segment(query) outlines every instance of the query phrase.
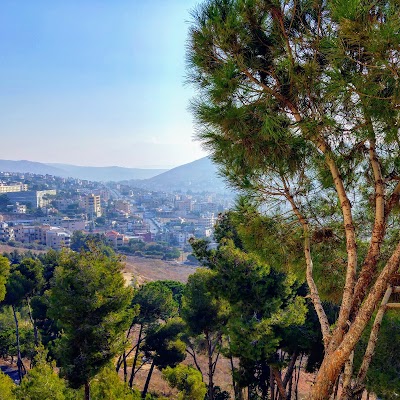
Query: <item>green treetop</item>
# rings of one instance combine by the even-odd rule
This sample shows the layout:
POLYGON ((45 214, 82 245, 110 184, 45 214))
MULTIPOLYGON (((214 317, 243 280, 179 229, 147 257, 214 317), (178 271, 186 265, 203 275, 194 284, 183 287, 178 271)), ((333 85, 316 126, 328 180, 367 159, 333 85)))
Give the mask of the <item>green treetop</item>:
POLYGON ((132 290, 126 286, 122 274, 123 267, 116 256, 106 256, 100 249, 92 248, 90 252, 75 253, 71 252, 64 253, 59 266, 55 270, 54 283, 50 293, 50 306, 48 312, 49 316, 55 320, 62 332, 61 336, 56 343, 56 350, 62 373, 68 380, 71 386, 76 388, 85 385, 86 398, 89 399, 89 385, 91 378, 99 372, 116 354, 121 348, 124 332, 128 328, 131 315, 127 310, 132 298, 132 290))

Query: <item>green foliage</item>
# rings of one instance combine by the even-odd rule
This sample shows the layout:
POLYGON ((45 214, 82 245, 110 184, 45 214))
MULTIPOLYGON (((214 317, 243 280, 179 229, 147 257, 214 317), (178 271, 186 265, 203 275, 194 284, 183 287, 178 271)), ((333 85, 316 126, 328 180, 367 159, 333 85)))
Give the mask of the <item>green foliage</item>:
POLYGON ((89 251, 94 247, 99 249, 101 248, 104 253, 108 255, 112 255, 114 253, 112 248, 109 246, 109 242, 104 234, 86 234, 81 231, 74 231, 71 240, 71 244, 70 248, 75 251, 79 252, 80 251, 85 251, 85 252, 89 251))
MULTIPOLYGON (((0 356, 5 357, 16 356, 17 352, 15 332, 15 324, 12 311, 10 306, 3 306, 0 310, 0 356)), ((31 358, 34 352, 34 339, 31 322, 29 320, 26 307, 22 307, 21 312, 17 312, 16 314, 19 321, 19 327, 20 349, 23 357, 31 358)))
MULTIPOLYGON (((388 311, 385 315, 380 329, 379 336, 374 355, 367 375, 366 384, 368 390, 375 393, 378 397, 389 400, 398 398, 398 394, 400 391, 400 384, 399 380, 400 370, 400 361, 398 356, 400 353, 400 317, 397 311, 388 311)), ((370 329, 367 329, 362 338, 358 346, 355 359, 356 366, 360 364, 369 338, 370 329)))
POLYGON ((146 357, 152 358, 154 365, 158 367, 161 370, 169 366, 175 366, 186 358, 186 345, 180 338, 184 331, 184 324, 182 320, 178 318, 172 318, 164 324, 153 327, 148 333, 143 348, 146 357))
POLYGON ((193 274, 189 276, 182 301, 182 307, 181 314, 189 330, 191 335, 196 336, 202 334, 220 331, 227 322, 229 314, 229 306, 227 302, 217 298, 212 290, 212 282, 216 277, 216 273, 204 268, 200 268, 193 274))
POLYGON ((170 288, 169 280, 165 285, 164 281, 155 281, 153 282, 149 282, 141 286, 135 293, 132 302, 133 305, 139 305, 140 311, 135 319, 135 323, 146 324, 152 323, 160 319, 165 320, 172 316, 176 315, 178 311, 178 304, 174 299, 174 294, 170 288))
POLYGON ((63 375, 67 377, 72 387, 79 387, 89 381, 105 365, 112 359, 121 348, 124 332, 127 328, 132 315, 126 310, 132 299, 131 289, 124 286, 124 279, 121 273, 123 266, 115 256, 109 257, 104 254, 101 249, 92 248, 91 252, 71 253, 64 253, 60 265, 56 269, 54 277, 54 285, 51 289, 48 315, 55 320, 62 332, 61 336, 56 342, 56 353, 63 375))
POLYGON ((43 347, 38 349, 34 366, 28 373, 23 380, 21 384, 15 391, 18 399, 25 400, 64 400, 71 399, 74 394, 71 389, 67 388, 66 381, 58 376, 54 369, 56 364, 52 363, 48 363, 46 360, 47 353, 43 347))
POLYGON ((93 379, 91 385, 91 399, 94 400, 141 400, 140 391, 130 389, 123 381, 121 381, 113 366, 111 365, 102 369, 93 379))
POLYGON ((162 371, 163 377, 169 384, 173 388, 177 388, 180 392, 177 398, 179 400, 204 400, 207 390, 205 383, 203 382, 201 373, 197 370, 192 367, 183 365, 178 365, 174 368, 168 367, 162 371))
POLYGON ((127 245, 120 248, 121 251, 139 256, 153 258, 160 258, 169 260, 176 259, 180 257, 180 250, 174 247, 169 247, 166 243, 162 242, 163 243, 158 242, 144 243, 143 241, 135 239, 131 239, 127 245))
POLYGON ((33 296, 37 292, 38 292, 44 283, 43 274, 43 267, 40 261, 29 258, 25 258, 18 264, 13 264, 11 270, 6 286, 7 294, 6 292, 5 303, 14 306, 19 306, 24 300, 33 296))
POLYGON ((9 260, 6 257, 0 256, 0 302, 4 299, 6 291, 5 285, 9 274, 10 266, 9 260))
POLYGON ((9 205, 13 203, 11 202, 6 194, 1 194, 0 197, 0 212, 5 212, 9 211, 7 207, 7 205, 9 205))
POLYGON ((14 392, 15 392, 15 385, 11 378, 10 378, 1 371, 0 372, 0 399, 3 400, 17 400, 17 398, 14 392))

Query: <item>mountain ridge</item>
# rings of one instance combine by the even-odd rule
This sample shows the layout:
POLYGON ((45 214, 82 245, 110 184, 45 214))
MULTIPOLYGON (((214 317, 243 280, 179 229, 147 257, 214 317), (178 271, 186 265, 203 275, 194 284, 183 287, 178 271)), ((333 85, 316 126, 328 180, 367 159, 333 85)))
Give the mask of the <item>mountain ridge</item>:
POLYGON ((126 179, 146 179, 167 171, 166 169, 152 169, 130 168, 114 166, 108 167, 92 167, 80 166, 69 164, 46 163, 24 160, 0 160, 0 171, 6 172, 25 173, 31 173, 43 175, 47 174, 66 178, 69 177, 79 179, 94 181, 120 181, 126 179))
POLYGON ((93 181, 107 182, 111 181, 118 182, 126 182, 134 186, 148 190, 195 192, 217 192, 221 193, 230 192, 224 180, 219 176, 217 167, 208 156, 199 159, 168 170, 158 169, 151 169, 129 168, 115 166, 105 167, 88 167, 69 164, 53 163, 43 163, 25 160, 14 161, 12 160, 0 160, 0 171, 6 172, 31 173, 58 176, 66 178, 68 177, 93 181))

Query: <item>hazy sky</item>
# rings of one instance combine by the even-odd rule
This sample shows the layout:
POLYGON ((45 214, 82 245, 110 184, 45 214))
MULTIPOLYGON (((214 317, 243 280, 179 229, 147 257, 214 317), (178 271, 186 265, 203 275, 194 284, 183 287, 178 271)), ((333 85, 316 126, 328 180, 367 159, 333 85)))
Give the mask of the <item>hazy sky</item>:
POLYGON ((191 10, 199 1, 190 0, 0 0, 0 159, 27 160, 103 166, 112 165, 135 167, 166 167, 179 165, 204 156, 199 144, 192 141, 194 131, 192 117, 187 109, 189 100, 194 94, 193 88, 184 86, 185 66, 185 50, 191 10))

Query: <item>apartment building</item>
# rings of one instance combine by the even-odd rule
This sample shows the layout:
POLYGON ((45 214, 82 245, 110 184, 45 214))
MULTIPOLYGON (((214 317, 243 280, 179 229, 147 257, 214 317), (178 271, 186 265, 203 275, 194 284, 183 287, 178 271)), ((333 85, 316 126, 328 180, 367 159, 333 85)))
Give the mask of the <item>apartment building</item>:
POLYGON ((50 229, 46 231, 46 243, 45 241, 46 246, 50 247, 55 250, 60 250, 63 248, 69 248, 71 243, 71 236, 72 236, 71 232, 65 229, 56 227, 50 227, 50 229))
POLYGON ((102 216, 101 215, 101 200, 100 195, 90 194, 83 198, 83 205, 85 209, 85 211, 89 217, 91 219, 102 216))
POLYGON ((13 227, 14 231, 15 240, 22 243, 31 243, 46 244, 46 231, 50 229, 50 225, 40 225, 36 226, 28 225, 24 225, 20 224, 13 227))
POLYGON ((49 204, 51 200, 50 200, 49 196, 55 196, 58 192, 55 190, 44 190, 42 191, 26 191, 12 192, 8 192, 7 195, 11 202, 15 203, 24 204, 29 204, 33 208, 40 208, 45 206, 49 204))
POLYGON ((121 211, 127 214, 130 214, 131 212, 131 205, 128 201, 124 200, 116 200, 114 203, 114 207, 117 211, 121 211))
POLYGON ((0 221, 0 240, 5 241, 13 240, 15 239, 14 235, 14 231, 12 227, 9 226, 6 222, 0 221))
POLYGON ((111 247, 116 248, 123 246, 124 244, 128 244, 129 240, 126 236, 115 231, 110 231, 105 234, 107 240, 111 247))
POLYGON ((13 227, 14 231, 14 237, 16 241, 24 243, 36 243, 48 246, 55 250, 59 250, 65 247, 69 248, 71 243, 71 232, 63 228, 56 227, 52 227, 49 225, 40 225, 36 226, 26 225, 17 225, 13 227))
POLYGON ((16 192, 27 191, 28 189, 28 185, 20 182, 12 184, 7 184, 3 182, 0 182, 0 194, 2 194, 12 192, 16 192))

